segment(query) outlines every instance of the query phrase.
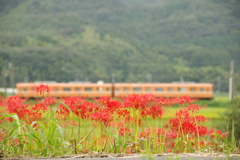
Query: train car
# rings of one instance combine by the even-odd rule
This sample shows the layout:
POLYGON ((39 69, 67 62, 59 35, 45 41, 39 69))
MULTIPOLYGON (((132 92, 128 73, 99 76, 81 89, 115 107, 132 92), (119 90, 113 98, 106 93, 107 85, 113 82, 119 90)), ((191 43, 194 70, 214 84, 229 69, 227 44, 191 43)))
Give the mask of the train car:
MULTIPOLYGON (((178 97, 187 95, 195 98, 204 99, 213 99, 213 84, 209 83, 113 83, 56 83, 44 83, 44 85, 49 85, 51 92, 46 96, 55 97, 63 98, 61 97, 79 96, 88 98, 92 98, 104 96, 115 97, 123 97, 129 94, 153 94, 158 97, 178 97)), ((38 83, 18 83, 16 86, 18 95, 23 98, 40 98, 44 96, 35 92, 33 88, 40 84, 38 83)))

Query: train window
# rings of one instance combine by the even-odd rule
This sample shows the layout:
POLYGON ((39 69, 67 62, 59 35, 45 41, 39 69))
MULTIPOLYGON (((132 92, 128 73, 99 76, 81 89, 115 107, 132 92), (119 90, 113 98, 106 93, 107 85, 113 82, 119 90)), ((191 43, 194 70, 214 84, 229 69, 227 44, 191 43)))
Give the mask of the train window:
POLYGON ((128 87, 124 87, 124 91, 129 91, 129 88, 128 87))
POLYGON ((63 90, 65 91, 69 91, 72 90, 68 87, 64 87, 63 90))
POLYGON ((23 90, 26 91, 28 90, 27 87, 24 87, 23 90))
POLYGON ((75 90, 76 91, 80 91, 82 89, 80 87, 76 87, 75 90))
POLYGON ((168 91, 173 91, 175 89, 171 87, 170 88, 169 86, 168 91))
POLYGON ((180 87, 179 86, 178 91, 186 91, 186 88, 184 87, 180 87))
POLYGON ((162 87, 158 87, 157 86, 156 91, 163 91, 163 88, 162 87))
POLYGON ((152 90, 149 86, 148 88, 147 86, 146 91, 151 91, 152 90))
POLYGON ((191 86, 190 91, 196 91, 196 88, 192 87, 191 86))
POLYGON ((118 87, 116 87, 115 90, 118 91, 121 89, 118 87))
POLYGON ((106 90, 109 91, 110 91, 110 87, 107 87, 106 90))
POLYGON ((91 87, 87 87, 86 86, 85 91, 92 91, 92 88, 91 87))
POLYGON ((141 91, 141 88, 139 87, 134 87, 134 91, 141 91))
POLYGON ((200 91, 204 91, 205 89, 204 88, 200 88, 200 91))

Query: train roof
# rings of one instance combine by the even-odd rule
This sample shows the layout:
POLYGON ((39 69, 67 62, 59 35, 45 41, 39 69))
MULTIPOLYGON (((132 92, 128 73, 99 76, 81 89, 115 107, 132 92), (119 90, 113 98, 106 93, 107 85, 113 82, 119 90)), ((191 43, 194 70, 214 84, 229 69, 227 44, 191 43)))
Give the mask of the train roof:
MULTIPOLYGON (((211 86, 214 84, 210 83, 178 83, 174 82, 176 83, 114 83, 115 86, 131 86, 135 87, 139 86, 173 86, 171 87, 178 86, 211 86)), ((108 86, 113 84, 111 83, 43 83, 44 85, 55 86, 108 86)), ((39 83, 17 83, 17 86, 32 86, 39 85, 39 83)))

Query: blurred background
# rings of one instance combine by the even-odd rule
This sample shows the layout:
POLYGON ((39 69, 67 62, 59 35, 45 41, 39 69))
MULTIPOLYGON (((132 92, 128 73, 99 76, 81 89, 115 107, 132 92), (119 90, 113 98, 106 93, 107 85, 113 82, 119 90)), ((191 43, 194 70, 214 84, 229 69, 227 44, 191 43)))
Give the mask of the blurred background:
POLYGON ((17 82, 46 81, 68 82, 73 81, 87 81, 96 82, 100 80, 110 83, 113 73, 116 82, 163 82, 186 81, 214 83, 214 88, 216 93, 228 92, 230 70, 234 71, 234 84, 240 83, 240 0, 234 0, 73 0, 69 1, 63 0, 0 0, 0 87, 14 87, 17 82))

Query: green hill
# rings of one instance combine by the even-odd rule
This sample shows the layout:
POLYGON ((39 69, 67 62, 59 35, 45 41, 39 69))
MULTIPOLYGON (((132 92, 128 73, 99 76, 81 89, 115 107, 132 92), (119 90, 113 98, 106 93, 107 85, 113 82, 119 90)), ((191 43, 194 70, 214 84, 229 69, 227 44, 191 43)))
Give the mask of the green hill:
POLYGON ((162 82, 179 81, 181 76, 187 81, 217 83, 217 77, 221 76, 221 90, 226 91, 228 87, 229 66, 232 58, 235 62, 236 73, 240 71, 240 2, 236 0, 203 0, 199 1, 187 0, 98 0, 73 0, 69 1, 63 0, 0 0, 0 70, 6 70, 9 62, 14 63, 15 82, 53 80, 59 81, 88 80, 95 82, 99 80, 110 81, 113 72, 118 82, 143 82, 147 81, 162 82))

